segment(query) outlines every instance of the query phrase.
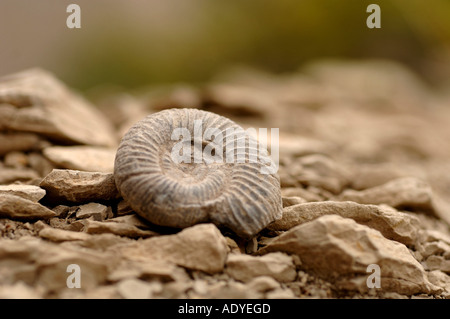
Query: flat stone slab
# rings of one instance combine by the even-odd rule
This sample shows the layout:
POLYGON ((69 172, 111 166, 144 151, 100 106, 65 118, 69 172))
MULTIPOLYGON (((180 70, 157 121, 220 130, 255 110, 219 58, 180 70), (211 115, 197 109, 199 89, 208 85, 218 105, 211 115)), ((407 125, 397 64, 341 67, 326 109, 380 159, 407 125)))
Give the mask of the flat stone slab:
POLYGON ((113 173, 92 172, 88 172, 73 170, 55 169, 45 177, 40 183, 40 187, 47 191, 46 200, 58 202, 59 201, 67 201, 77 203, 86 203, 101 200, 107 201, 119 198, 119 194, 115 184, 113 173))
POLYGON ((56 215, 53 211, 40 204, 24 198, 19 196, 8 194, 0 194, 0 216, 9 218, 14 219, 29 220, 42 219, 46 219, 52 217, 56 215))
POLYGON ((95 172, 107 172, 105 173, 113 172, 114 168, 114 162, 116 150, 108 148, 88 146, 52 146, 44 149, 43 152, 44 156, 53 163, 62 168, 95 172))
POLYGON ((88 145, 114 146, 116 142, 112 126, 96 107, 77 94, 69 90, 66 86, 50 73, 41 69, 35 68, 1 78, 0 83, 0 105, 2 105, 0 124, 0 128, 11 131, 30 132, 63 142, 88 145))
POLYGON ((8 194, 18 196, 29 200, 35 202, 37 202, 45 196, 46 192, 45 190, 37 186, 31 185, 26 185, 13 184, 9 185, 0 185, 0 194, 8 194))

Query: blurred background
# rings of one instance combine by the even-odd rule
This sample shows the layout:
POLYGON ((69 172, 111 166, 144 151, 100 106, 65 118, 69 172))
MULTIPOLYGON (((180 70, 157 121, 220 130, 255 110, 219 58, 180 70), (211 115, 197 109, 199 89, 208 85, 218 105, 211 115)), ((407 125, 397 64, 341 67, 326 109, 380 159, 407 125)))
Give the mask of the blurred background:
POLYGON ((199 0, 95 0, 0 0, 0 76, 27 68, 37 66, 50 70, 70 86, 83 91, 101 84, 111 84, 126 88, 132 88, 154 83, 205 82, 228 65, 245 65, 275 73, 293 72, 309 61, 328 57, 357 59, 380 58, 398 61, 409 67, 432 85, 440 86, 449 81, 450 69, 450 0, 391 0, 387 1, 321 0, 238 0, 221 1, 199 0), (68 29, 66 8, 71 2, 81 6, 81 29, 68 29), (366 8, 371 2, 381 6, 381 29, 368 29, 366 8))

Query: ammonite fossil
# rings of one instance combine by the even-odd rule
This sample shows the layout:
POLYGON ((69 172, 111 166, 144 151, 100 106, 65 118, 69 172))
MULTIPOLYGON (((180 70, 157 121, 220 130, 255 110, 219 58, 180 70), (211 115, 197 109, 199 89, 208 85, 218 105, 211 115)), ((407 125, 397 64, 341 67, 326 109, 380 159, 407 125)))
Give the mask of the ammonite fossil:
POLYGON ((276 173, 265 169, 273 163, 267 153, 257 151, 259 145, 256 139, 231 120, 213 113, 194 109, 168 109, 148 116, 130 128, 121 141, 116 155, 114 173, 116 184, 121 194, 135 212, 152 223, 163 226, 182 228, 188 227, 198 223, 211 222, 220 227, 226 227, 242 237, 247 238, 251 237, 260 231, 273 221, 281 217, 282 205, 279 180, 276 173))

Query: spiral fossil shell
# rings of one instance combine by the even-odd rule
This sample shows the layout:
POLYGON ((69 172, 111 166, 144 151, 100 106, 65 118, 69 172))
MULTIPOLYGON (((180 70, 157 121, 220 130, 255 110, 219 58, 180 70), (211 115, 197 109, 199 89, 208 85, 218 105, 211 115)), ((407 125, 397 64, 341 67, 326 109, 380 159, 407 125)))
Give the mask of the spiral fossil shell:
MULTIPOLYGON (((171 152, 178 141, 172 139, 173 130, 177 128, 186 128, 194 139, 196 135, 194 122, 201 120, 201 146, 211 144, 211 139, 205 140, 204 133, 209 128, 217 128, 225 138, 229 128, 244 131, 240 126, 225 117, 209 112, 193 109, 169 109, 148 116, 136 124, 124 135, 116 154, 114 172, 117 187, 130 206, 142 217, 157 225, 183 228, 204 222, 211 222, 220 227, 225 227, 233 231, 239 236, 248 238, 254 235, 275 220, 281 217, 282 205, 279 180, 276 174, 261 174, 261 169, 270 159, 240 162, 208 162, 204 159, 200 162, 182 163, 174 161, 171 152)), ((241 148, 227 141, 226 153, 223 158, 231 151, 247 155, 251 147, 241 148)), ((249 141, 259 143, 246 133, 247 146, 252 145, 249 141)))

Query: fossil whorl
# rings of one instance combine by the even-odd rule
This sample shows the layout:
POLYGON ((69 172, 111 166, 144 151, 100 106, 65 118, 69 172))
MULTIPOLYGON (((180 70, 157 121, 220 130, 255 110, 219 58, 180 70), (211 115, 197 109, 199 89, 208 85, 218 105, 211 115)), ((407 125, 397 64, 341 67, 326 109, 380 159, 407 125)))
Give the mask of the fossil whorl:
POLYGON ((149 115, 129 129, 122 139, 116 154, 114 172, 117 187, 124 198, 137 214, 157 225, 184 228, 198 223, 209 222, 229 228, 241 237, 251 237, 275 220, 281 217, 282 205, 279 180, 276 173, 262 173, 264 167, 273 163, 267 153, 252 161, 248 160, 258 146, 258 142, 233 121, 213 113, 194 109, 170 109, 149 115), (181 162, 173 157, 174 147, 182 145, 178 137, 173 138, 174 130, 182 128, 189 132, 189 148, 194 155, 199 145, 203 154, 201 161, 181 162), (204 138, 209 129, 215 129, 215 137, 222 135, 223 146, 221 149, 212 137, 204 138), (228 138, 231 132, 242 132, 233 138, 228 138), (239 155, 246 156, 244 161, 236 161, 239 155), (245 138, 245 147, 236 141, 245 138), (212 161, 213 155, 224 160, 212 161), (204 152, 210 143, 213 143, 208 152, 204 152), (232 163, 226 160, 232 158, 232 163))

